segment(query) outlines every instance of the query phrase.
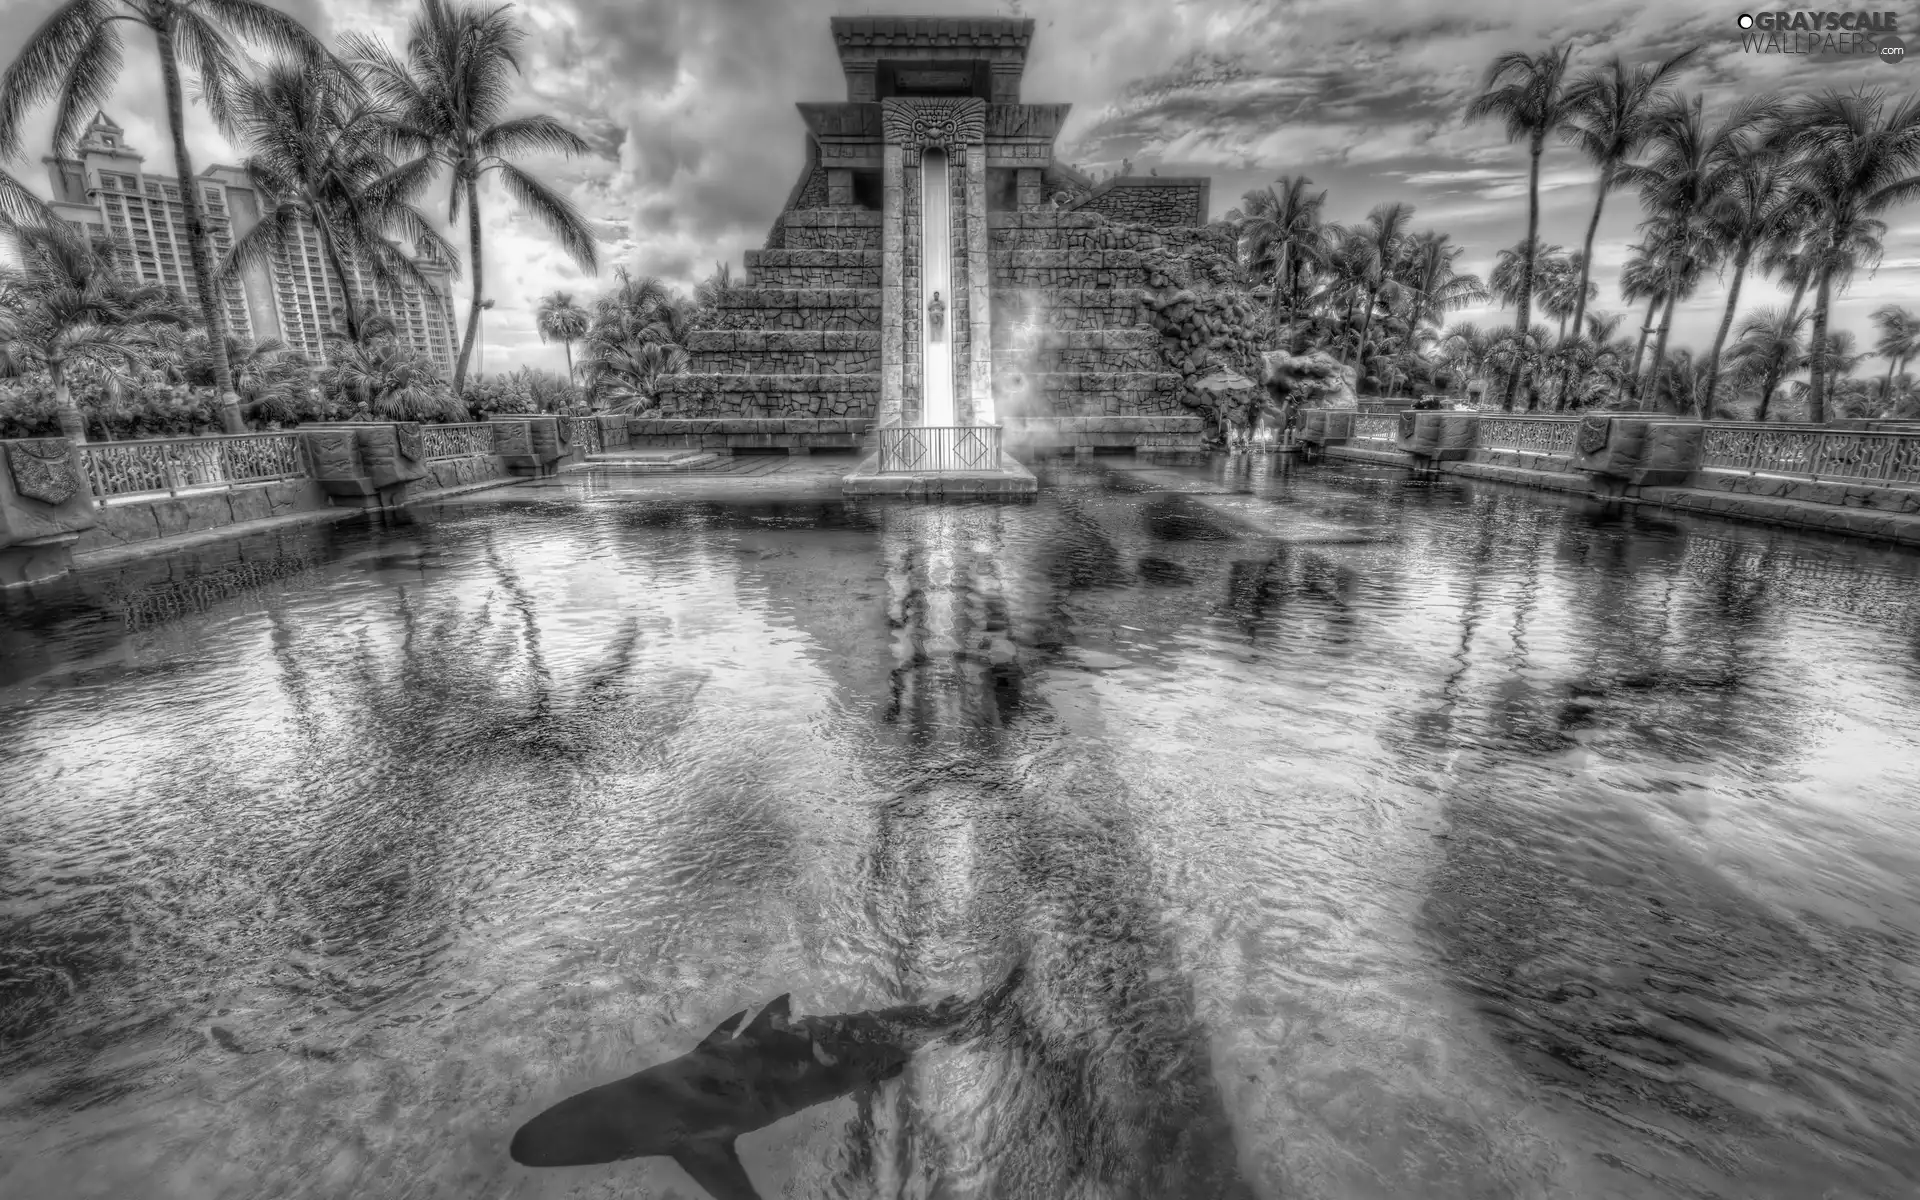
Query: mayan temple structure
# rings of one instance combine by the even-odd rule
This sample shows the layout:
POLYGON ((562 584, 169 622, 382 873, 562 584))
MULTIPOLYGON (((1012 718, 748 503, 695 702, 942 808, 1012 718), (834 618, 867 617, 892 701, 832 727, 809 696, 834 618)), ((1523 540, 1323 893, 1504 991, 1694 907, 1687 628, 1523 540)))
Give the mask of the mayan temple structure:
POLYGON ((1175 450, 1198 448, 1203 424, 1178 402, 1182 378, 1168 367, 1146 306, 1159 252, 1207 224, 1207 179, 1122 176, 1097 184, 1055 159, 1055 141, 1070 105, 1022 103, 1021 82, 1034 25, 1032 19, 841 17, 830 22, 848 87, 844 102, 800 102, 808 158, 763 249, 747 252, 747 282, 721 295, 717 320, 689 336, 689 373, 666 380, 658 410, 632 423, 633 444, 735 451, 863 448, 871 452, 863 472, 888 475, 1007 470, 1027 482, 977 490, 1031 490, 1031 477, 1013 456, 1098 449, 1175 450))

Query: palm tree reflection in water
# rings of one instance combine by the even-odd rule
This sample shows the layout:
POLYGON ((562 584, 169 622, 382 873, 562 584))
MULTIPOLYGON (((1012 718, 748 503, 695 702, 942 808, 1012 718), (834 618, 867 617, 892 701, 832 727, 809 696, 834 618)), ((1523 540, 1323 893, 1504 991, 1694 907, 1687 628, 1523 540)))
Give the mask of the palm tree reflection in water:
POLYGON ((877 813, 868 877, 870 903, 893 936, 892 986, 906 998, 929 989, 923 981, 957 963, 1027 958, 1029 978, 988 1041, 915 1066, 902 1084, 862 1104, 833 1177, 836 1195, 919 1175, 945 1195, 1064 1195, 1090 1188, 1171 1197, 1250 1197, 1193 1000, 1150 886, 1151 869, 1121 782, 1098 756, 1070 742, 1039 704, 1028 677, 1055 649, 1045 636, 1061 582, 1044 560, 1084 553, 1083 536, 1056 544, 1011 546, 1006 509, 985 505, 899 505, 883 512, 881 537, 894 664, 882 716, 894 747, 877 766, 902 785, 877 813))

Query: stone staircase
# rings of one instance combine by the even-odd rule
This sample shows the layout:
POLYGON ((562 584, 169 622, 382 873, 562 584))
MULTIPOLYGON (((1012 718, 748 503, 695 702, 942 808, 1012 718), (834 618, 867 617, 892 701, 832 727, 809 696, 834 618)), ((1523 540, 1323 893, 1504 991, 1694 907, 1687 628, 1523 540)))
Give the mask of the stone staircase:
POLYGON ((650 417, 630 422, 632 444, 651 447, 697 447, 724 454, 743 449, 785 449, 794 454, 817 449, 858 449, 877 414, 880 372, 880 213, 860 208, 797 209, 783 215, 779 247, 747 252, 747 282, 720 295, 713 325, 688 335, 689 371, 662 381, 659 407, 650 417))
POLYGON ((1097 215, 1071 212, 1000 212, 988 216, 995 390, 1009 442, 1037 450, 1110 446, 1143 449, 1189 449, 1197 447, 1202 426, 1179 402, 1181 376, 1167 369, 1158 332, 1148 322, 1147 297, 1165 240, 1151 231, 1113 225, 1097 215))

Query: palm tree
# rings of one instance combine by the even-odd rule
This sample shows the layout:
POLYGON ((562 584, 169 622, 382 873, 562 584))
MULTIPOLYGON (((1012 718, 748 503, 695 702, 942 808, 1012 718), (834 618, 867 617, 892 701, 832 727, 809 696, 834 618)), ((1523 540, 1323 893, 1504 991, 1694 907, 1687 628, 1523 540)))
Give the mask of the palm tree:
POLYGON ((1721 255, 1730 256, 1734 269, 1723 314, 1709 355, 1701 416, 1711 420, 1715 409, 1721 355, 1738 306, 1743 278, 1757 248, 1790 237, 1802 205, 1791 185, 1790 166, 1773 146, 1736 139, 1726 146, 1723 185, 1706 215, 1708 234, 1718 242, 1721 255))
POLYGON ((1272 185, 1245 195, 1246 209, 1228 213, 1227 220, 1239 228, 1243 258, 1257 270, 1262 270, 1272 284, 1276 324, 1284 301, 1289 320, 1293 320, 1299 307, 1301 278, 1305 269, 1323 261, 1325 246, 1321 217, 1327 193, 1307 194, 1313 182, 1304 176, 1280 176, 1278 192, 1272 185))
POLYGON ((1460 378, 1462 395, 1467 394, 1471 381, 1476 378, 1484 379, 1493 355, 1493 342, 1490 334, 1473 323, 1462 322, 1447 329, 1440 340, 1438 349, 1442 360, 1449 365, 1460 378))
POLYGON ((323 57, 275 62, 258 78, 244 81, 234 88, 224 122, 231 134, 251 150, 243 166, 265 209, 258 223, 236 242, 217 270, 221 278, 234 278, 244 266, 270 263, 275 256, 300 247, 304 229, 314 231, 329 271, 341 288, 341 314, 348 340, 359 341, 371 297, 355 297, 355 283, 363 266, 376 286, 413 282, 425 295, 437 294, 414 263, 391 240, 397 238, 448 263, 457 261, 451 247, 411 201, 431 179, 432 161, 424 157, 399 167, 386 154, 391 114, 336 60, 323 57))
POLYGON ((1856 268, 1876 259, 1885 226, 1877 216, 1920 195, 1920 96, 1908 96, 1891 105, 1885 92, 1876 90, 1846 94, 1835 91, 1799 98, 1780 127, 1781 144, 1795 158, 1797 190, 1806 198, 1813 215, 1807 247, 1816 282, 1808 421, 1825 423, 1826 346, 1831 302, 1836 282, 1843 288, 1856 268))
POLYGON ((1762 308, 1744 319, 1726 356, 1737 377, 1757 380, 1759 397, 1755 420, 1767 421, 1772 398, 1782 379, 1794 373, 1807 363, 1799 332, 1806 320, 1805 314, 1762 308))
POLYGON ((1367 377, 1366 347, 1376 305, 1385 297, 1390 299, 1400 287, 1395 273, 1414 210, 1411 205, 1396 201, 1377 205, 1357 229, 1359 264, 1361 268, 1360 288, 1363 299, 1363 311, 1355 363, 1357 369, 1356 382, 1367 377))
POLYGON ((1904 369, 1907 362, 1920 354, 1920 315, 1898 305, 1888 304, 1874 311, 1871 316, 1879 331, 1875 346, 1876 353, 1887 360, 1889 365, 1881 396, 1882 406, 1889 403, 1895 374, 1904 369))
POLYGON ((223 400, 223 421, 229 433, 244 432, 229 364, 224 357, 224 322, 215 289, 214 264, 205 217, 186 141, 182 65, 196 73, 203 97, 218 120, 239 74, 229 35, 291 55, 324 54, 318 42, 296 20, 258 0, 66 0, 30 35, 0 79, 0 160, 19 156, 27 113, 58 97, 52 148, 56 155, 69 154, 89 114, 107 103, 115 87, 125 48, 117 23, 126 21, 152 30, 156 41, 199 310, 216 348, 216 387, 223 400))
POLYGON ((5 228, 4 238, 20 265, 0 270, 0 289, 9 300, 0 313, 0 358, 18 367, 45 369, 52 387, 62 436, 85 443, 85 420, 72 393, 68 371, 79 365, 114 373, 137 368, 143 356, 155 350, 153 331, 158 324, 184 325, 188 318, 166 289, 155 286, 129 287, 121 280, 114 242, 103 238, 89 246, 64 227, 17 225, 5 228))
POLYGON ((1658 64, 1629 68, 1617 54, 1605 66, 1586 70, 1567 87, 1567 101, 1572 113, 1564 135, 1601 170, 1594 206, 1580 256, 1580 280, 1573 319, 1575 337, 1582 331, 1594 241, 1607 194, 1621 186, 1618 169, 1639 154, 1648 132, 1648 120, 1665 85, 1700 51, 1697 46, 1683 51, 1658 64))
POLYGON ((588 312, 576 303, 570 293, 557 291, 543 299, 536 313, 536 329, 542 341, 559 340, 565 349, 568 367, 568 381, 572 382, 574 378, 571 344, 585 336, 591 326, 588 312))
POLYGON ((1649 302, 1628 371, 1622 375, 1620 397, 1623 401, 1630 388, 1636 392, 1640 366, 1646 346, 1667 296, 1666 280, 1671 266, 1659 256, 1652 240, 1644 239, 1632 248, 1621 272, 1621 296, 1629 305, 1645 298, 1649 302))
POLYGON ((464 405, 449 390, 429 357, 397 341, 392 335, 391 325, 383 318, 371 318, 360 340, 340 340, 330 347, 329 360, 317 377, 322 390, 374 415, 400 420, 463 420, 467 414, 464 405))
MULTIPOLYGON (((1530 157, 1528 223, 1523 245, 1527 260, 1516 299, 1517 315, 1515 330, 1525 335, 1531 328, 1532 256, 1537 245, 1539 220, 1539 168, 1547 136, 1566 129, 1574 110, 1563 85, 1573 50, 1571 45, 1560 51, 1550 49, 1535 55, 1509 51, 1497 57, 1487 73, 1482 92, 1470 105, 1466 117, 1472 121, 1496 116, 1504 121, 1508 142, 1527 139, 1530 157)), ((1502 407, 1510 412, 1520 379, 1515 375, 1508 378, 1502 407)))
POLYGON ((1456 272, 1454 264, 1465 248, 1451 244, 1448 234, 1425 230, 1409 239, 1402 261, 1401 283, 1412 299, 1408 320, 1411 338, 1418 342, 1426 325, 1439 326, 1442 314, 1486 302, 1490 293, 1477 275, 1456 272))
POLYGON ((1714 236, 1712 215, 1732 177, 1728 165, 1773 113, 1773 101, 1757 96, 1737 103, 1720 123, 1710 128, 1706 125, 1702 98, 1687 100, 1675 98, 1660 105, 1650 119, 1648 139, 1654 155, 1646 165, 1626 164, 1619 171, 1625 182, 1640 188, 1643 203, 1651 215, 1644 225, 1671 266, 1666 280, 1668 292, 1648 380, 1658 386, 1675 309, 1704 271, 1717 262, 1723 243, 1714 236))
POLYGON ((449 0, 423 0, 410 25, 404 63, 371 36, 353 35, 346 42, 349 55, 365 68, 370 84, 398 110, 398 144, 429 153, 451 170, 449 221, 458 221, 463 204, 467 214, 472 281, 469 319, 456 362, 453 386, 457 395, 463 385, 484 302, 479 183, 484 175, 497 172, 510 194, 557 238, 562 247, 584 272, 598 272, 593 233, 571 202, 510 161, 512 155, 541 151, 580 154, 590 149, 584 140, 549 115, 505 116, 525 36, 505 5, 487 10, 449 0))
POLYGON ((8 172, 0 169, 0 228, 18 225, 49 225, 58 220, 46 203, 8 172))

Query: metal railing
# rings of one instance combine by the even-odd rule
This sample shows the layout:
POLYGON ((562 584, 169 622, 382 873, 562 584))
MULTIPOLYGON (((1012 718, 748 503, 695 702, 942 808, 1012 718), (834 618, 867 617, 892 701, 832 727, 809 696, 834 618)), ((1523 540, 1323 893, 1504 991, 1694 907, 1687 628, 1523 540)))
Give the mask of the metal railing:
POLYGON ((1002 430, 999 425, 955 427, 895 426, 879 429, 879 468, 880 472, 983 471, 998 470, 1001 464, 1002 430))
POLYGON ((443 459, 492 455, 494 451, 494 436, 492 426, 484 422, 430 424, 422 427, 424 450, 429 461, 443 459))
POLYGON ((1377 440, 1392 441, 1397 437, 1398 419, 1397 415, 1357 414, 1354 419, 1352 438, 1356 440, 1377 440))
POLYGON ((1481 415, 1475 444, 1483 448, 1514 450, 1550 455, 1572 457, 1581 420, 1578 416, 1554 418, 1533 417, 1529 418, 1481 415))
POLYGON ((1785 428, 1755 423, 1728 425, 1717 423, 1708 425, 1701 456, 1702 468, 1876 483, 1920 484, 1920 434, 1908 433, 1785 428))
POLYGON ((131 498, 229 489, 233 486, 307 477, 309 472, 298 434, 284 432, 93 443, 79 447, 94 497, 103 504, 131 498))
POLYGON ((592 417, 573 417, 565 419, 571 420, 572 442, 582 447, 586 454, 596 454, 604 451, 604 431, 599 419, 592 417))

